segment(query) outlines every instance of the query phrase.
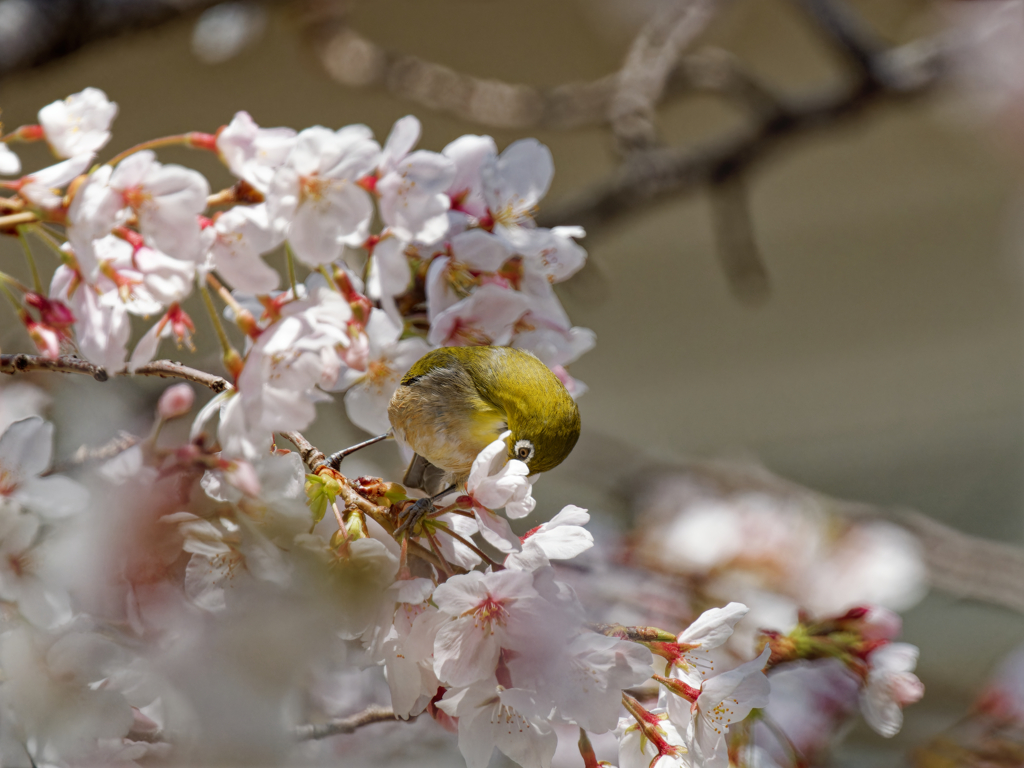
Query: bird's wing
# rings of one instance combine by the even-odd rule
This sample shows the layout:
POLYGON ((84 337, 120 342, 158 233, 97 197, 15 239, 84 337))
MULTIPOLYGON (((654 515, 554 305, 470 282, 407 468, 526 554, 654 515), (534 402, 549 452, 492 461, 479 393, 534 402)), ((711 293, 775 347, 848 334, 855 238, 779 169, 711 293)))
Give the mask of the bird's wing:
POLYGON ((447 487, 445 471, 435 466, 418 454, 414 454, 403 478, 403 484, 407 487, 419 488, 429 495, 435 495, 447 487))

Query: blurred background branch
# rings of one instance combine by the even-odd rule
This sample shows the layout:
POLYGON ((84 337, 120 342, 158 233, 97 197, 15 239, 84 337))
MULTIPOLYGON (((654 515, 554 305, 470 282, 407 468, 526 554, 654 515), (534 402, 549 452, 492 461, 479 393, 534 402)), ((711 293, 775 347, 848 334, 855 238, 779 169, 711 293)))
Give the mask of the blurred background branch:
MULTIPOLYGON (((713 49, 689 51, 716 15, 730 4, 721 0, 682 0, 664 5, 636 35, 619 70, 591 81, 566 83, 549 88, 477 76, 413 55, 388 50, 353 28, 353 17, 359 0, 303 0, 292 4, 300 16, 300 26, 327 74, 342 85, 384 90, 402 99, 491 128, 574 130, 594 125, 609 129, 622 162, 606 180, 545 211, 538 222, 543 226, 571 223, 583 226, 592 236, 649 206, 703 189, 711 190, 721 265, 733 294, 743 303, 762 303, 769 295, 768 271, 754 238, 744 183, 727 183, 732 177, 750 173, 755 165, 802 136, 848 122, 879 105, 915 98, 935 86, 943 69, 940 41, 927 39, 889 48, 843 0, 791 0, 849 70, 842 82, 794 99, 773 92, 729 53, 713 49), (745 126, 695 147, 666 147, 657 132, 657 109, 693 91, 711 92, 742 106, 749 117, 745 126)), ((95 41, 148 28, 217 5, 209 0, 0 0, 0 78, 59 58, 95 41)))
POLYGON ((216 4, 214 0, 0 0, 0 78, 54 61, 83 47, 104 39, 153 27, 216 4))

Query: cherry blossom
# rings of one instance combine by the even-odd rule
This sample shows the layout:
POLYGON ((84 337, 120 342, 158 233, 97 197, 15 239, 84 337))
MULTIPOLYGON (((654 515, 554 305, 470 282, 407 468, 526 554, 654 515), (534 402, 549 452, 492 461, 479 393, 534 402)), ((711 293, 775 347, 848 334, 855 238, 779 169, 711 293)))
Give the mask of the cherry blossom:
POLYGON ((77 482, 61 475, 42 476, 50 466, 53 447, 53 425, 39 417, 34 416, 12 423, 0 437, 0 502, 9 501, 26 508, 49 520, 61 519, 72 514, 87 503, 88 495, 84 487, 77 482))
POLYGON ((525 517, 534 509, 536 502, 532 495, 532 485, 528 478, 529 470, 526 464, 516 459, 508 459, 507 439, 512 433, 507 431, 483 449, 473 462, 466 484, 466 495, 459 501, 472 508, 482 535, 490 544, 503 552, 519 551, 521 545, 518 537, 512 532, 507 520, 495 514, 495 510, 505 508, 507 516, 513 519, 525 517))
POLYGON ((197 216, 205 210, 209 187, 207 180, 196 171, 177 165, 165 165, 157 162, 155 152, 144 150, 131 155, 119 163, 110 176, 109 188, 121 196, 123 204, 131 208, 137 216, 141 232, 156 248, 176 258, 198 261, 201 256, 200 227, 197 216))
POLYGON ((707 652, 724 644, 732 634, 735 626, 749 611, 748 606, 735 602, 731 602, 723 608, 714 608, 704 612, 677 637, 676 641, 680 647, 680 655, 672 664, 672 674, 685 680, 689 684, 697 687, 714 671, 714 661, 707 652))
POLYGON ((250 456, 269 441, 272 432, 306 428, 314 419, 316 403, 331 399, 318 387, 330 387, 337 379, 342 366, 337 349, 348 344, 347 323, 351 315, 351 308, 336 292, 320 287, 309 300, 295 300, 283 308, 283 317, 265 330, 250 350, 238 379, 238 394, 222 401, 219 436, 226 453, 237 456, 250 456))
POLYGON ((418 119, 410 115, 402 118, 395 123, 381 153, 376 185, 381 216, 386 225, 395 231, 396 235, 407 240, 431 244, 442 238, 448 230, 447 212, 450 206, 450 198, 446 192, 455 177, 455 164, 444 155, 423 150, 411 151, 419 139, 421 128, 418 119))
POLYGON ((522 550, 508 555, 504 563, 505 567, 516 570, 535 571, 548 565, 550 560, 562 560, 571 559, 592 547, 594 543, 593 535, 583 527, 591 519, 586 510, 573 505, 567 505, 549 521, 533 529, 522 537, 522 550))
POLYGON ((394 297, 405 292, 409 286, 412 276, 407 251, 411 245, 408 240, 401 237, 392 229, 387 229, 382 232, 378 241, 373 247, 369 267, 369 273, 367 281, 367 295, 371 298, 380 299, 382 308, 400 325, 404 321, 394 304, 394 297))
POLYGON ((434 258, 429 267, 426 278, 426 294, 428 302, 428 319, 432 322, 442 312, 468 296, 481 281, 484 274, 496 272, 512 255, 511 249, 498 238, 480 229, 474 229, 454 235, 449 242, 447 254, 434 258))
POLYGON ((511 144, 498 156, 491 156, 482 166, 483 195, 490 215, 494 222, 494 232, 508 241, 515 250, 529 249, 532 241, 531 232, 535 227, 533 215, 539 202, 548 191, 553 175, 553 162, 550 150, 535 139, 522 139, 511 144))
POLYGON ((221 518, 216 521, 206 520, 185 511, 163 517, 161 523, 176 525, 183 540, 182 550, 192 554, 186 569, 183 585, 187 596, 197 607, 213 612, 225 610, 228 604, 227 596, 232 593, 225 586, 236 586, 241 579, 253 579, 281 586, 288 583, 291 570, 280 549, 272 545, 247 516, 241 515, 233 519, 221 518))
POLYGON ((246 181, 261 192, 267 193, 275 172, 287 159, 295 143, 296 132, 290 128, 260 128, 246 111, 237 112, 231 122, 218 132, 216 144, 219 154, 234 175, 246 181))
POLYGON ((533 614, 532 602, 540 597, 533 586, 532 574, 515 571, 501 571, 487 574, 474 571, 450 578, 435 590, 433 599, 439 610, 453 618, 438 630, 434 647, 434 670, 440 680, 450 686, 466 686, 494 675, 501 648, 511 648, 514 636, 522 637, 533 614))
POLYGON ((549 768, 557 745, 557 738, 547 716, 544 704, 530 691, 514 688, 504 688, 491 678, 461 689, 448 691, 437 707, 459 720, 459 747, 468 768, 486 768, 495 747, 520 765, 549 768))
POLYGON ((236 206, 217 216, 212 225, 204 230, 209 243, 208 266, 217 270, 227 283, 237 290, 252 294, 267 293, 277 288, 280 282, 280 274, 264 262, 260 257, 280 244, 280 239, 271 228, 266 206, 262 204, 254 206, 236 206))
POLYGON ((556 645, 544 649, 543 653, 532 653, 532 649, 512 659, 508 666, 517 685, 536 691, 542 701, 550 701, 557 710, 558 717, 576 724, 589 731, 603 732, 615 729, 621 707, 623 690, 643 683, 651 678, 653 657, 650 651, 641 645, 591 632, 581 632, 571 638, 559 638, 556 645))
MULTIPOLYGON (((482 562, 481 558, 471 549, 453 536, 442 534, 436 537, 441 554, 451 563, 467 569, 473 569, 482 562)), ((466 539, 472 539, 481 529, 475 517, 468 517, 453 513, 445 513, 433 518, 437 523, 466 539)), ((429 541, 419 541, 425 546, 429 546, 429 541)))
POLYGON ((423 711, 437 691, 440 683, 433 670, 433 647, 437 631, 442 624, 448 620, 448 616, 427 602, 435 586, 427 578, 396 581, 389 590, 396 599, 397 605, 393 613, 393 620, 376 651, 375 657, 384 663, 394 711, 399 717, 407 718, 423 711))
POLYGON ((122 196, 109 185, 114 169, 109 165, 102 165, 87 176, 75 194, 69 207, 67 221, 67 236, 85 278, 91 280, 98 265, 98 258, 94 253, 93 241, 105 236, 126 217, 128 212, 122 196))
POLYGON ((917 676, 913 674, 919 652, 918 647, 905 643, 888 643, 874 651, 868 658, 869 670, 865 687, 862 691, 860 700, 861 710, 868 724, 882 736, 891 737, 899 733, 903 720, 902 708, 921 699, 925 688, 917 676))
POLYGON ((128 361, 127 367, 131 371, 149 362, 156 355, 160 342, 164 339, 175 337, 179 350, 183 345, 192 349, 191 334, 195 331, 195 327, 190 317, 181 308, 179 304, 173 303, 158 321, 154 323, 138 342, 128 361))
POLYGON ((41 416, 51 402, 51 398, 44 390, 30 383, 16 380, 9 382, 0 382, 0 436, 14 422, 33 416, 41 416))
POLYGON ((39 121, 45 133, 47 142, 58 157, 67 158, 86 153, 96 153, 110 141, 110 127, 117 114, 117 104, 109 101, 105 93, 100 89, 89 87, 82 91, 43 107, 38 114, 39 121))
POLYGON ((518 291, 505 289, 493 284, 486 284, 477 289, 469 296, 441 312, 433 319, 428 339, 430 343, 440 346, 461 346, 485 344, 500 346, 508 344, 513 335, 515 323, 529 308, 529 298, 518 291))
POLYGON ((78 350, 85 358, 109 371, 116 371, 123 367, 127 353, 127 344, 131 331, 127 305, 119 297, 116 290, 103 293, 86 284, 79 284, 77 273, 67 267, 61 266, 55 271, 50 290, 50 295, 66 302, 73 312, 75 319, 74 328, 78 350))
POLYGON ((388 404, 402 377, 411 366, 431 348, 422 338, 401 339, 402 330, 383 310, 372 309, 365 331, 369 346, 364 370, 348 367, 343 371, 336 388, 346 390, 345 399, 346 412, 353 423, 373 434, 382 434, 390 429, 387 411, 388 404))
POLYGON ((41 520, 34 514, 20 512, 15 505, 0 506, 0 598, 16 604, 21 615, 34 625, 46 629, 68 622, 72 615, 68 593, 58 586, 57 580, 47 573, 48 557, 43 536, 41 520))
POLYGON ((691 768, 695 765, 684 744, 684 737, 663 710, 654 709, 647 713, 650 717, 643 727, 632 717, 621 718, 618 725, 619 747, 619 768, 691 768))
POLYGON ((492 161, 498 154, 494 140, 489 136, 465 135, 453 141, 443 149, 442 154, 453 162, 456 170, 455 175, 447 191, 450 198, 452 215, 468 216, 475 219, 481 219, 487 212, 487 203, 484 196, 481 172, 484 164, 492 161))
POLYGON ((93 632, 73 631, 55 637, 20 626, 0 636, 0 663, 6 676, 0 690, 0 700, 7 707, 24 738, 31 738, 41 754, 44 746, 55 751, 57 756, 73 759, 97 739, 120 739, 126 735, 133 722, 131 707, 121 692, 100 684, 124 663, 125 652, 109 640, 93 632))
MULTIPOLYGON (((732 670, 704 680, 695 702, 689 706, 689 728, 687 732, 687 743, 695 761, 707 768, 728 768, 729 762, 726 740, 728 726, 746 718, 752 709, 767 707, 771 686, 763 671, 771 652, 767 646, 758 658, 741 665, 732 670)), ((662 697, 668 699, 670 717, 678 724, 682 723, 678 697, 662 691, 662 697)))
POLYGON ((23 177, 19 192, 25 199, 44 209, 55 209, 61 206, 63 198, 58 191, 87 170, 92 162, 93 156, 92 152, 86 152, 23 177))
POLYGON ((364 126, 352 125, 335 132, 320 126, 306 129, 299 134, 285 164, 275 172, 267 194, 267 202, 271 223, 290 243, 300 261, 313 267, 328 263, 339 257, 344 245, 359 246, 366 240, 373 211, 371 197, 357 182, 376 168, 381 148, 372 138, 372 132, 364 126))

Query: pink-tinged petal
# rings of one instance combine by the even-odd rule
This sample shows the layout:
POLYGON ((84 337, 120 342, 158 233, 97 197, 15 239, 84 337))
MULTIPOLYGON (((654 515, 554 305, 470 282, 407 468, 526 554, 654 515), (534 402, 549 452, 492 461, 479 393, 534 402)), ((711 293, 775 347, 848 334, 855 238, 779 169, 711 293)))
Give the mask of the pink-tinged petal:
POLYGON ((375 247, 372 257, 376 275, 379 281, 380 291, 382 295, 394 296, 405 292, 411 282, 412 274, 408 259, 405 253, 408 242, 396 236, 384 236, 375 247))
POLYGON ((221 157, 234 175, 247 181, 262 192, 266 192, 275 170, 285 162, 294 144, 296 133, 292 128, 260 128, 245 111, 236 113, 230 124, 217 134, 217 148, 221 157))
POLYGON ((33 514, 24 514, 8 507, 0 521, 0 555, 17 555, 29 549, 35 541, 41 526, 39 518, 33 514))
POLYGON ((85 153, 39 171, 25 177, 20 192, 23 197, 41 207, 50 209, 59 207, 61 203, 61 196, 57 193, 72 180, 86 171, 92 163, 93 153, 85 153))
POLYGON ((34 416, 13 423, 0 437, 0 470, 13 474, 19 482, 36 477, 48 468, 52 459, 53 424, 34 416))
POLYGON ((161 338, 159 321, 154 323, 138 342, 128 362, 128 369, 134 371, 136 368, 149 362, 155 357, 161 338))
POLYGON ((260 255, 271 250, 280 244, 281 238, 271 227, 266 204, 254 206, 236 206, 218 217, 214 226, 215 238, 211 247, 213 266, 232 287, 240 291, 257 294, 270 292, 278 287, 280 280, 279 273, 261 260, 260 255))
MULTIPOLYGON (((378 435, 388 431, 391 427, 388 417, 387 408, 394 390, 389 391, 356 384, 345 394, 345 403, 346 413, 353 424, 368 432, 378 435)), ((394 386, 397 388, 397 379, 394 386)))
POLYGON ((518 552, 522 547, 519 537, 514 534, 505 518, 487 510, 482 510, 478 508, 475 512, 481 535, 487 543, 504 553, 518 552))
POLYGON ((443 684, 453 687, 467 685, 493 675, 499 658, 500 646, 494 634, 489 630, 475 621, 472 616, 447 622, 439 630, 435 639, 434 652, 434 671, 443 684))
POLYGON ((329 206, 324 206, 324 210, 320 210, 309 204, 299 205, 288 231, 288 239, 297 258, 304 264, 311 267, 316 267, 332 262, 340 256, 343 248, 341 223, 331 215, 329 206))
POLYGON ((76 513, 88 504, 88 495, 85 487, 70 478, 58 475, 48 477, 30 479, 21 487, 18 497, 21 502, 45 518, 52 520, 64 518, 76 513))
POLYGON ((529 299, 521 293, 490 284, 480 287, 471 295, 437 315, 432 323, 428 341, 439 346, 448 345, 455 346, 480 344, 505 345, 511 340, 514 324, 529 308, 529 299))
POLYGON ((508 247, 497 237, 481 229, 473 229, 456 235, 451 238, 451 250, 454 259, 476 270, 488 272, 496 271, 513 255, 508 247))
POLYGON ((374 308, 366 325, 366 333, 368 338, 371 358, 378 358, 399 340, 402 330, 384 311, 374 308))
POLYGON ((422 194, 430 194, 443 193, 449 186, 454 178, 456 170, 454 163, 448 158, 439 153, 423 150, 419 150, 409 155, 401 164, 400 172, 415 184, 415 188, 422 194))
POLYGON ((456 175, 447 191, 453 200, 453 207, 474 217, 482 217, 486 212, 486 204, 482 195, 481 167, 487 162, 497 157, 497 149, 492 138, 488 136, 465 135, 457 139, 444 148, 442 154, 454 161, 456 168, 456 175))
POLYGON ((678 642, 693 645, 698 645, 705 650, 718 647, 732 635, 734 627, 749 611, 749 607, 737 602, 731 602, 723 608, 715 608, 704 612, 688 627, 677 638, 678 642))
POLYGON ((44 581, 32 574, 22 578, 15 593, 19 612, 32 624, 45 630, 67 623, 73 615, 68 594, 48 588, 44 581))
POLYGON ((48 142, 58 157, 69 157, 84 152, 95 152, 102 148, 110 139, 109 127, 117 113, 117 104, 109 101, 102 90, 90 87, 63 100, 54 102, 42 108, 38 113, 39 123, 43 128, 48 142))
POLYGON ((533 208, 547 192, 554 172, 553 161, 550 150, 534 138, 529 138, 517 141, 507 147, 498 159, 484 165, 481 172, 484 196, 492 213, 497 213, 502 209, 510 206, 519 211, 533 208))
POLYGON ((381 168, 386 172, 392 170, 395 165, 409 154, 418 141, 421 133, 420 121, 414 115, 408 115, 395 122, 383 148, 380 161, 381 168))
POLYGON ((467 489, 471 493, 483 483, 490 475, 497 457, 507 454, 508 449, 506 439, 511 435, 511 431, 506 431, 497 439, 484 448, 473 462, 467 482, 467 489))

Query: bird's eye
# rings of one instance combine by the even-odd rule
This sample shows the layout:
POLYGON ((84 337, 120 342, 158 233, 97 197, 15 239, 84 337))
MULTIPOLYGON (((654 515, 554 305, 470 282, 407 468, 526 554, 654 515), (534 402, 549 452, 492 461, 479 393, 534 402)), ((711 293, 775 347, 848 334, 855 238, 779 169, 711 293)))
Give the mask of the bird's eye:
POLYGON ((527 464, 534 455, 535 450, 531 441, 523 439, 516 442, 513 449, 514 454, 517 459, 527 464))

